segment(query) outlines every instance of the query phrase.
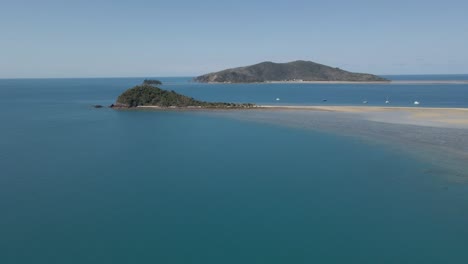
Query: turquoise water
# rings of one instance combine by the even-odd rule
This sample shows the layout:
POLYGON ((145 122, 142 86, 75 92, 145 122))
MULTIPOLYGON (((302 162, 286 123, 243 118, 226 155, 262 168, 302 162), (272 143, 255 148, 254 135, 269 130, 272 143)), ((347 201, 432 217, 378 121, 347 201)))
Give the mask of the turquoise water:
MULTIPOLYGON (((120 111, 91 108, 90 104, 110 104, 120 92, 141 80, 129 79, 114 79, 0 80, 0 213, 0 263, 290 263, 466 263, 468 259, 468 190, 466 185, 449 182, 442 178, 424 173, 429 164, 414 159, 402 153, 339 135, 235 119, 211 112, 168 112, 120 111)), ((237 91, 234 87, 183 85, 187 79, 166 79, 171 90, 190 91, 203 99, 230 98, 235 99, 277 97, 274 93, 286 90, 275 86, 271 92, 265 87, 249 86, 256 92, 237 91)), ((466 86, 447 86, 455 92, 466 86)), ((301 98, 292 96, 291 102, 300 102, 301 98)), ((457 98, 456 104, 464 104, 462 96, 457 98)))

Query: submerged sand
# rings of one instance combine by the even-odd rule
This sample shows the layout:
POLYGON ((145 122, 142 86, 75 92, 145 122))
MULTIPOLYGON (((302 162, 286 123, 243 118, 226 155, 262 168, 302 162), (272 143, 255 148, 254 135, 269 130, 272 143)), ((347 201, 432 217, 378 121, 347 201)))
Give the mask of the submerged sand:
POLYGON ((441 127, 464 128, 468 128, 468 108, 441 108, 419 107, 393 107, 371 106, 312 106, 290 105, 256 105, 256 106, 244 108, 240 107, 230 108, 214 108, 192 107, 171 107, 149 106, 138 106, 137 108, 143 109, 162 110, 195 111, 236 111, 240 110, 245 111, 273 110, 278 111, 306 111, 313 112, 322 111, 358 115, 363 119, 380 122, 402 124, 408 124, 424 126, 441 127))
POLYGON ((458 182, 468 183, 468 109, 462 108, 386 107, 358 106, 262 106, 257 110, 249 111, 220 111, 216 113, 244 120, 274 124, 343 135, 357 138, 364 141, 384 145, 388 148, 397 151, 402 151, 427 164, 427 168, 424 173, 458 182))
POLYGON ((367 141, 385 145, 390 148, 408 153, 428 164, 426 173, 443 177, 458 182, 468 183, 468 108, 445 108, 411 107, 356 106, 332 106, 260 105, 252 108, 240 109, 166 108, 146 106, 145 109, 207 112, 249 121, 260 122, 320 131, 354 137, 367 141))
POLYGON ((279 110, 297 110, 320 111, 325 111, 341 113, 356 114, 360 116, 361 118, 369 120, 389 123, 408 124, 424 126, 446 127, 463 128, 468 128, 468 108, 440 108, 418 107, 390 107, 368 106, 279 106, 263 105, 258 108, 263 108, 279 110))

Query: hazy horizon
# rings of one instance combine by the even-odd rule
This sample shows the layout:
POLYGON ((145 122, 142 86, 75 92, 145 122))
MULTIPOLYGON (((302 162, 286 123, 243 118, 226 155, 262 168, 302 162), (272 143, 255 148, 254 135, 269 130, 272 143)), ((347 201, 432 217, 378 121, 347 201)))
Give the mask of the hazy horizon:
POLYGON ((0 13, 0 27, 2 34, 0 45, 0 78, 99 78, 156 76, 165 77, 195 76, 224 69, 255 64, 263 61, 286 62, 297 60, 308 60, 353 72, 369 73, 379 75, 468 74, 468 36, 463 32, 468 32, 467 2, 454 0, 444 2, 419 0, 408 3, 400 0, 389 3, 378 3, 368 0, 348 2, 340 1, 331 3, 304 1, 241 1, 225 3, 211 0, 194 3, 189 1, 135 1, 131 3, 104 1, 95 2, 87 0, 76 3, 65 3, 53 0, 40 1, 19 1, 3 3, 0 13))
MULTIPOLYGON (((0 80, 7 80, 12 79, 10 80, 21 79, 103 79, 120 78, 124 79, 129 78, 194 78, 200 75, 164 75, 166 76, 152 75, 145 76, 140 76, 76 76, 66 77, 68 76, 62 77, 8 77, 6 78, 0 77, 0 80)), ((460 73, 440 74, 434 73, 436 74, 375 74, 383 77, 390 76, 468 76, 468 73, 460 73)), ((457 79, 452 79, 455 80, 457 79)))

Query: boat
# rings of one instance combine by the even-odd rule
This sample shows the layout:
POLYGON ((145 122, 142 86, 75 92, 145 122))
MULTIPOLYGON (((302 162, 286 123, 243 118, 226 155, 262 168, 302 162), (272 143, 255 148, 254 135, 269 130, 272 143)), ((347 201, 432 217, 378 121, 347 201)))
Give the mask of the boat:
POLYGON ((388 98, 387 98, 385 102, 385 104, 389 104, 390 102, 388 98))
POLYGON ((365 100, 361 103, 366 104, 369 102, 366 100, 365 100))
POLYGON ((276 101, 280 101, 280 98, 276 98, 276 101))
POLYGON ((413 105, 414 104, 415 105, 419 105, 421 103, 418 101, 414 101, 413 105))

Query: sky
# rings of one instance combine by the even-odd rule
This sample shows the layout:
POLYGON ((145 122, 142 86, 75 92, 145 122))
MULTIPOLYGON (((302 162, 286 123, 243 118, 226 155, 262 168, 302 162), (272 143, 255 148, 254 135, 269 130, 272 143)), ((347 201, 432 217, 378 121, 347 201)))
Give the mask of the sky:
POLYGON ((56 78, 79 77, 135 77, 194 76, 233 67, 249 65, 264 61, 285 62, 297 60, 308 60, 356 72, 366 72, 376 74, 468 74, 468 1, 464 0, 404 0, 382 1, 376 0, 320 1, 274 0, 264 1, 248 0, 226 1, 204 0, 192 1, 176 0, 166 1, 126 0, 103 1, 95 0, 68 1, 46 0, 0 0, 0 78, 56 78))

